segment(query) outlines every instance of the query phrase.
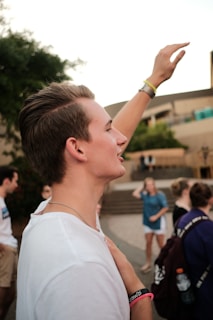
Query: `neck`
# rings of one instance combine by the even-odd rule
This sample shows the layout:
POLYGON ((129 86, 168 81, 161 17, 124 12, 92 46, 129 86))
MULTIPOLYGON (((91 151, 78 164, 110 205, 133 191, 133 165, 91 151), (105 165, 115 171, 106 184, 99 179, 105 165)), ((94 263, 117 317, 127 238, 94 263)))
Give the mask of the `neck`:
POLYGON ((0 197, 4 198, 5 200, 6 194, 6 193, 4 189, 0 187, 0 197))
POLYGON ((198 207, 198 209, 202 211, 207 215, 209 215, 210 210, 211 206, 207 205, 209 206, 203 207, 198 207))
MULTIPOLYGON (((80 212, 81 219, 93 228, 96 228, 96 208, 97 204, 101 197, 103 193, 103 185, 99 183, 92 181, 89 177, 86 182, 85 175, 81 172, 78 177, 75 173, 66 175, 61 183, 54 183, 52 186, 52 195, 51 202, 58 202, 69 206, 70 207, 75 209, 79 214, 80 212)), ((48 211, 56 210, 61 210, 63 207, 63 211, 71 214, 71 209, 64 206, 54 205, 54 207, 50 204, 49 208, 47 207, 48 211)), ((72 211, 72 214, 75 214, 77 217, 77 214, 72 211)))
POLYGON ((176 200, 176 205, 179 207, 186 209, 188 212, 190 210, 190 206, 187 204, 178 200, 177 202, 176 200))
POLYGON ((188 197, 181 197, 176 201, 176 205, 179 205, 177 206, 182 207, 186 209, 186 210, 190 210, 190 205, 188 197))
POLYGON ((50 200, 48 203, 49 207, 50 205, 52 210, 54 207, 59 208, 57 207, 62 207, 66 209, 62 211, 75 215, 78 218, 84 223, 90 227, 98 231, 99 231, 96 225, 96 215, 95 217, 95 221, 89 221, 89 218, 87 221, 86 218, 83 216, 86 216, 82 213, 81 213, 73 207, 65 203, 54 201, 50 200))

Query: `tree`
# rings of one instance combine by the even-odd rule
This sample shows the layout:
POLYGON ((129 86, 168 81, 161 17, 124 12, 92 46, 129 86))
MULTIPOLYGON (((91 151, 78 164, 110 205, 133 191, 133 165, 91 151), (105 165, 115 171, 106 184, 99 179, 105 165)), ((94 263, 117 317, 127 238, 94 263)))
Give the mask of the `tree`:
POLYGON ((40 89, 45 85, 53 81, 59 82, 65 80, 70 80, 70 77, 66 75, 65 71, 69 68, 75 68, 80 62, 80 60, 72 62, 72 63, 67 60, 62 61, 57 55, 52 55, 49 51, 49 47, 41 48, 37 42, 29 37, 29 34, 12 33, 9 29, 7 36, 2 36, 0 39, 0 101, 1 123, 5 128, 4 137, 10 142, 12 138, 15 152, 19 141, 19 136, 17 132, 18 125, 17 121, 19 112, 26 97, 40 89))
POLYGON ((18 116, 26 97, 42 88, 44 86, 53 81, 58 82, 73 79, 66 74, 67 69, 74 69, 83 63, 79 58, 72 62, 68 60, 61 60, 58 55, 51 54, 51 46, 43 47, 31 37, 31 34, 28 30, 20 33, 13 33, 3 15, 3 11, 7 9, 4 5, 3 0, 0 0, 0 94, 0 123, 1 129, 0 137, 12 144, 12 149, 9 153, 13 158, 12 164, 18 168, 20 175, 20 186, 16 193, 7 198, 10 211, 13 217, 24 216, 35 209, 40 199, 40 188, 41 178, 34 173, 26 160, 24 156, 19 157, 17 151, 21 149, 20 137, 18 127, 18 116))
POLYGON ((32 39, 30 31, 26 31, 19 33, 13 33, 9 27, 7 22, 3 15, 3 11, 8 8, 4 4, 3 0, 0 0, 0 78, 0 123, 5 128, 5 132, 2 133, 3 138, 13 143, 13 151, 12 155, 15 156, 16 152, 20 147, 19 143, 20 141, 19 136, 17 133, 18 125, 17 121, 19 112, 26 97, 40 89, 44 86, 53 81, 59 82, 73 79, 66 74, 67 69, 74 69, 84 61, 77 59, 71 63, 69 60, 61 60, 58 55, 51 54, 50 50, 52 46, 41 47, 40 43, 32 39))
POLYGON ((184 145, 179 142, 174 136, 174 132, 168 127, 166 123, 160 123, 153 127, 149 127, 142 121, 141 121, 127 148, 126 151, 130 152, 153 149, 170 148, 186 148, 188 147, 184 145))

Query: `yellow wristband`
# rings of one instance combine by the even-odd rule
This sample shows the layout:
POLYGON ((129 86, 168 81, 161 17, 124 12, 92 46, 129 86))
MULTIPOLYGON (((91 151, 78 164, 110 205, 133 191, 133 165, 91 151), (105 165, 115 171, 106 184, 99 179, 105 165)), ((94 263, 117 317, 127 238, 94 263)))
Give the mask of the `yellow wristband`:
POLYGON ((157 89, 154 85, 147 80, 144 80, 144 83, 148 85, 149 87, 153 89, 154 93, 156 93, 157 89))

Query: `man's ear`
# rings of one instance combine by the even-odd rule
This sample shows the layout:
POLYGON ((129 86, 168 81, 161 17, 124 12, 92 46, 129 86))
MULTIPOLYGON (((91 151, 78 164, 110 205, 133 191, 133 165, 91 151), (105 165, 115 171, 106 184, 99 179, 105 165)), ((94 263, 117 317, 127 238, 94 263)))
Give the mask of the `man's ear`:
POLYGON ((82 141, 77 139, 73 137, 69 137, 66 142, 66 144, 65 148, 70 155, 74 158, 81 161, 84 161, 86 158, 84 151, 83 145, 82 141))
POLYGON ((12 181, 8 178, 6 178, 4 179, 2 184, 7 185, 12 181))

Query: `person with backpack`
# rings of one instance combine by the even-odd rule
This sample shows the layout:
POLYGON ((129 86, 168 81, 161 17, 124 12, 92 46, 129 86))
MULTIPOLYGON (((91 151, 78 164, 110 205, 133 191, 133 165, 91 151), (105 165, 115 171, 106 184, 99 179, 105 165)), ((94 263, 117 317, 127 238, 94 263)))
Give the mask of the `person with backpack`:
MULTIPOLYGON (((213 221, 210 219, 206 219, 195 225, 192 229, 185 237, 183 241, 183 246, 186 260, 188 267, 188 275, 194 288, 195 300, 192 311, 192 320, 212 320, 213 316, 213 305, 212 301, 213 297, 213 227, 213 221)), ((213 194, 209 185, 201 182, 195 182, 190 190, 190 197, 192 209, 182 217, 180 219, 177 226, 178 232, 194 219, 200 217, 208 217, 213 204, 213 194)))
POLYGON ((152 242, 155 235, 159 248, 162 248, 164 244, 166 228, 166 221, 164 215, 168 211, 168 207, 167 200, 163 192, 157 190, 154 179, 150 177, 144 179, 144 184, 135 189, 132 194, 135 198, 143 201, 143 210, 142 208, 143 215, 143 219, 144 231, 146 243, 146 260, 145 264, 141 268, 141 273, 147 273, 151 271, 152 255, 152 242))
POLYGON ((154 275, 154 279, 151 285, 151 290, 154 295, 154 303, 157 313, 162 317, 169 320, 208 320, 212 319, 213 307, 212 301, 213 293, 213 273, 212 269, 213 263, 213 222, 209 217, 209 213, 213 203, 213 196, 211 188, 208 185, 201 182, 196 182, 191 188, 189 193, 191 201, 192 208, 189 212, 184 214, 177 222, 173 233, 161 250, 154 263, 155 268, 154 275), (180 271, 181 271, 184 282, 180 284, 179 279, 180 271))

